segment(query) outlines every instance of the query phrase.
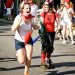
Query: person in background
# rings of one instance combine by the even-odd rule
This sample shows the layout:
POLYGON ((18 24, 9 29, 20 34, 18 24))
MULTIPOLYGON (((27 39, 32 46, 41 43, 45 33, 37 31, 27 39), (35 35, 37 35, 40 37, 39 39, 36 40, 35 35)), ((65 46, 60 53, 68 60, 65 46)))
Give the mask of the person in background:
POLYGON ((11 11, 13 3, 13 0, 7 0, 5 6, 7 10, 7 13, 6 14, 8 18, 8 20, 12 20, 12 16, 11 11))
POLYGON ((63 25, 62 26, 63 26, 62 36, 63 35, 63 43, 65 44, 66 43, 66 39, 65 38, 66 38, 66 36, 68 37, 68 36, 71 38, 71 44, 74 44, 74 39, 73 40, 72 17, 74 15, 74 11, 73 8, 70 6, 70 0, 65 0, 65 5, 63 9, 63 11, 61 15, 62 23, 63 25), (68 32, 67 32, 68 31, 68 32), (70 36, 69 35, 70 35, 70 36))
POLYGON ((42 40, 44 39, 41 39, 42 41, 41 45, 42 43, 41 57, 41 67, 45 69, 46 68, 51 68, 49 69, 54 68, 52 64, 51 57, 52 52, 53 53, 54 48, 53 44, 54 45, 55 31, 55 24, 54 26, 55 20, 55 14, 53 10, 52 9, 52 5, 50 8, 50 4, 49 6, 48 2, 46 2, 42 5, 44 6, 44 10, 41 14, 40 17, 41 21, 43 24, 46 31, 46 33, 47 35, 43 37, 47 37, 47 39, 42 40), (44 42, 45 41, 47 42, 44 42))
POLYGON ((47 1, 52 8, 54 5, 54 4, 53 0, 46 0, 46 3, 47 1))
POLYGON ((29 0, 29 2, 31 6, 31 14, 36 17, 37 17, 38 10, 38 6, 32 1, 34 0, 29 0))
POLYGON ((44 5, 44 2, 41 7, 41 9, 38 9, 39 16, 42 12, 46 11, 45 10, 45 4, 48 4, 47 0, 44 5))
POLYGON ((58 32, 57 30, 58 38, 61 39, 62 39, 62 27, 60 23, 61 21, 61 16, 64 6, 64 4, 61 4, 60 7, 59 6, 56 13, 58 14, 58 32))
POLYGON ((74 10, 74 5, 71 1, 70 3, 70 8, 71 6, 74 10))
POLYGON ((40 27, 34 24, 36 24, 35 18, 35 17, 30 14, 31 10, 31 7, 29 3, 23 1, 20 6, 20 13, 16 16, 13 24, 11 28, 12 32, 15 32, 15 43, 16 55, 17 59, 20 64, 24 64, 25 66, 24 75, 31 75, 29 73, 29 69, 31 65, 31 60, 32 56, 33 48, 32 38, 30 36, 29 40, 30 41, 26 43, 26 40, 25 40, 27 33, 28 35, 29 31, 32 36, 33 29, 37 29, 40 27), (34 20, 35 22, 33 22, 34 20))

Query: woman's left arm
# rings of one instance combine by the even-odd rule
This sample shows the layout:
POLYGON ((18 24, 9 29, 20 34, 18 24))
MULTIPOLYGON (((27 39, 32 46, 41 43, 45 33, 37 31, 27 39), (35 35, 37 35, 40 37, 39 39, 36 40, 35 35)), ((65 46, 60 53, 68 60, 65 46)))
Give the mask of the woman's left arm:
POLYGON ((36 18, 32 18, 32 26, 34 30, 35 28, 35 30, 39 29, 39 25, 37 23, 37 19, 36 18))
POLYGON ((32 25, 34 27, 32 28, 36 30, 40 28, 39 27, 38 25, 32 25))
POLYGON ((71 7, 71 16, 74 16, 74 11, 71 7))

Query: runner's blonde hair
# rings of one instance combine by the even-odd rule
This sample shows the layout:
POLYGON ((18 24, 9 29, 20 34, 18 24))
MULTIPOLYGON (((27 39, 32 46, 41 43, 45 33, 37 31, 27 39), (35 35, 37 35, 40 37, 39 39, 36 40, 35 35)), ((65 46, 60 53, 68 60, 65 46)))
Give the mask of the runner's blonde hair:
POLYGON ((20 3, 20 8, 19 9, 21 13, 24 8, 24 5, 28 4, 29 5, 31 4, 28 2, 22 1, 21 5, 20 3))
POLYGON ((70 1, 70 5, 73 9, 74 8, 74 4, 71 2, 70 1))

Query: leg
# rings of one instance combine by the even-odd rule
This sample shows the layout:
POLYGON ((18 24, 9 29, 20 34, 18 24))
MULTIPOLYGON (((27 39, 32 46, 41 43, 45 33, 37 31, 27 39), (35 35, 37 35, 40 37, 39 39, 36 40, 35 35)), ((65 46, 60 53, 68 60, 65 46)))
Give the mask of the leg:
POLYGON ((48 68, 47 67, 45 59, 46 57, 46 52, 43 52, 42 50, 41 55, 41 66, 40 67, 44 69, 48 68))
POLYGON ((66 36, 66 32, 67 26, 65 25, 63 25, 63 29, 62 33, 63 37, 63 43, 66 43, 66 39, 65 41, 66 36))
POLYGON ((25 46, 24 42, 19 41, 15 39, 15 47, 17 51, 16 52, 17 59, 20 64, 24 64, 27 65, 27 56, 25 46))
POLYGON ((59 40, 63 39, 61 37, 62 34, 61 33, 61 26, 59 22, 58 27, 58 36, 59 40))
POLYGON ((51 60, 51 55, 53 51, 53 46, 50 46, 49 48, 50 52, 49 50, 46 55, 47 59, 46 58, 47 67, 50 69, 54 68, 53 64, 51 60))
POLYGON ((53 68, 51 60, 51 55, 54 49, 53 45, 54 43, 55 36, 55 32, 51 32, 50 34, 49 32, 49 36, 51 40, 50 39, 51 43, 48 47, 47 54, 46 53, 47 57, 47 62, 48 68, 53 68))
POLYGON ((26 61, 24 74, 28 74, 29 75, 29 68, 31 64, 31 59, 33 50, 33 46, 29 44, 28 44, 24 47, 26 47, 26 58, 27 56, 26 61))
POLYGON ((42 44, 41 56, 41 63, 44 62, 45 62, 46 52, 46 51, 44 43, 45 45, 44 41, 42 44))
POLYGON ((26 53, 24 48, 20 49, 16 52, 17 59, 20 64, 22 64, 26 63, 25 60, 26 60, 25 56, 26 58, 26 53))
POLYGON ((69 29, 71 40, 71 44, 74 44, 73 35, 72 23, 67 24, 69 25, 69 29))

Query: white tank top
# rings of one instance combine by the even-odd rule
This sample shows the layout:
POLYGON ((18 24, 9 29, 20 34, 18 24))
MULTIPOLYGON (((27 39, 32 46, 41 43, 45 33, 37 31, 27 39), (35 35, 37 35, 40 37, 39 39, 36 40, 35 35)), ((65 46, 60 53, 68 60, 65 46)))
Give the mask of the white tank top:
MULTIPOLYGON (((27 31, 32 30, 32 27, 31 22, 28 24, 27 24, 22 20, 20 23, 20 27, 17 31, 16 29, 15 38, 16 39, 20 41, 23 42, 25 41, 21 38, 26 35, 27 31)), ((17 17, 20 18, 21 18, 19 14, 17 17)))
POLYGON ((68 9, 66 8, 63 9, 64 15, 63 19, 64 18, 66 20, 72 20, 72 17, 70 13, 74 13, 73 9, 71 8, 68 9))

